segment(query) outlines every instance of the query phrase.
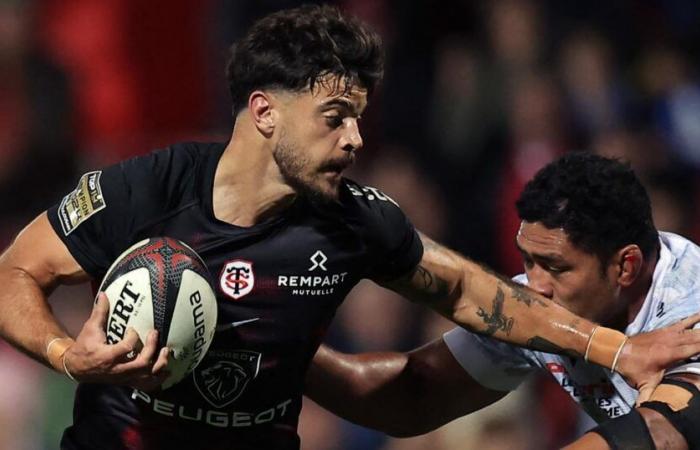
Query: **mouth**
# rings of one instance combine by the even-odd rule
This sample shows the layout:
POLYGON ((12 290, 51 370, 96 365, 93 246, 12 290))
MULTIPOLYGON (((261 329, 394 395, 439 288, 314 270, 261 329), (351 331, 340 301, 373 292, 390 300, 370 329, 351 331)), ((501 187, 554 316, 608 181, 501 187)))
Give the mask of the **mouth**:
POLYGON ((354 164, 355 159, 354 154, 350 154, 349 156, 341 159, 332 160, 327 163, 321 168, 321 172, 328 173, 336 175, 340 175, 348 168, 354 164))

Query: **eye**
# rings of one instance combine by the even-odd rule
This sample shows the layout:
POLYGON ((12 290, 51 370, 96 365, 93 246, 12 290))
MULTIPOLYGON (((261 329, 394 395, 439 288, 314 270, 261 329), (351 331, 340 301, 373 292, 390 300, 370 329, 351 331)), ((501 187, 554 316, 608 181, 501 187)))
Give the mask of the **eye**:
POLYGON ((343 121, 343 117, 339 115, 326 115, 325 118, 327 125, 332 128, 337 128, 342 125, 343 121))
POLYGON ((528 269, 532 268, 534 263, 532 259, 528 257, 523 256, 523 264, 526 269, 528 269))
POLYGON ((545 266, 545 269, 549 272, 556 275, 556 274, 560 274, 565 272, 569 269, 568 268, 548 265, 549 266, 545 266))

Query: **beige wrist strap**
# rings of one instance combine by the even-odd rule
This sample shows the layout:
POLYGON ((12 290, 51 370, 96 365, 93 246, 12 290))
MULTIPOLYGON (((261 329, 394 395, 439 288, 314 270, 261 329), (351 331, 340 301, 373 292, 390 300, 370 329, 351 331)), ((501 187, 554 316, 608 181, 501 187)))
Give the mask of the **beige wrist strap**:
POLYGON ((47 345, 46 351, 47 359, 53 368, 58 371, 66 374, 70 379, 74 379, 67 369, 64 358, 66 351, 74 344, 74 340, 68 336, 63 338, 53 338, 47 345))
POLYGON ((620 331, 600 326, 595 328, 590 337, 584 357, 585 360, 611 369, 614 371, 617 367, 618 360, 622 349, 627 341, 627 336, 620 331))

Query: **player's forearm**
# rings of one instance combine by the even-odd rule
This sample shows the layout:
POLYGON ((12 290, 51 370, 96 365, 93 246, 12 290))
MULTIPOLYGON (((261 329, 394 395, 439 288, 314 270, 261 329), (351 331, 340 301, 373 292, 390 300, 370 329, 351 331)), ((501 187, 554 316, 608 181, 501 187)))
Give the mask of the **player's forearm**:
MULTIPOLYGON (((462 260, 463 273, 458 296, 446 312, 452 320, 471 330, 519 345, 539 350, 556 353, 564 353, 574 356, 584 356, 589 339, 596 325, 572 313, 560 305, 509 279, 498 276, 487 269, 471 261, 462 260)), ((609 361, 592 361, 598 363, 609 363, 609 361)))
POLYGON ((493 391, 482 386, 468 375, 459 365, 441 338, 408 353, 371 353, 356 355, 347 355, 322 347, 316 355, 307 378, 307 394, 321 405, 338 415, 361 425, 380 430, 393 436, 404 437, 419 435, 435 429, 457 418, 487 406, 499 400, 506 393, 493 391))
POLYGON ((70 254, 51 226, 46 213, 42 213, 20 232, 13 243, 0 257, 0 335, 17 348, 43 364, 49 365, 59 371, 63 371, 61 355, 70 342, 65 340, 55 342, 51 347, 51 359, 47 354, 48 344, 55 338, 64 338, 66 334, 53 315, 46 297, 57 284, 73 284, 87 281, 89 277, 70 254))
POLYGON ((415 423, 405 423, 407 418, 416 417, 406 415, 407 409, 414 410, 406 403, 412 401, 396 385, 408 359, 404 353, 370 353, 359 355, 342 354, 323 345, 317 353, 307 374, 305 394, 324 408, 341 417, 354 423, 395 435, 405 435, 411 432, 415 423))
POLYGON ((0 334, 10 344, 39 362, 60 371, 61 367, 53 367, 48 361, 46 351, 48 343, 54 338, 67 336, 66 332, 56 321, 46 300, 46 296, 35 280, 24 270, 11 266, 5 258, 0 258, 0 305, 0 334))
MULTIPOLYGON (((389 283, 386 286, 417 302, 425 304, 456 323, 474 332, 491 336, 510 343, 549 352, 583 356, 596 325, 577 316, 550 300, 525 287, 511 281, 421 235, 424 248, 423 258, 415 270, 409 277, 389 283)), ((599 332, 597 339, 603 346, 597 345, 590 361, 610 367, 624 337, 621 333, 615 334, 611 332, 599 332)))
POLYGON ((525 287, 511 281, 421 235, 424 247, 424 257, 410 278, 387 286, 418 302, 425 304, 456 323, 472 331, 519 345, 550 352, 583 355, 595 324, 577 316, 550 300, 525 287))

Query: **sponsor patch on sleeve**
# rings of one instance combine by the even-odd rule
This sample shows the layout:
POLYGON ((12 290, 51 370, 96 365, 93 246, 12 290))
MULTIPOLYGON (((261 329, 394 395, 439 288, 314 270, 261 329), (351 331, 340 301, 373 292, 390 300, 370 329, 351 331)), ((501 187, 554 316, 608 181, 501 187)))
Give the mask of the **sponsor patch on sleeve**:
POLYGON ((81 177, 75 190, 64 197, 58 209, 58 215, 64 234, 68 235, 92 215, 98 212, 106 207, 106 203, 103 197, 99 180, 100 180, 101 171, 93 171, 85 174, 81 177))

